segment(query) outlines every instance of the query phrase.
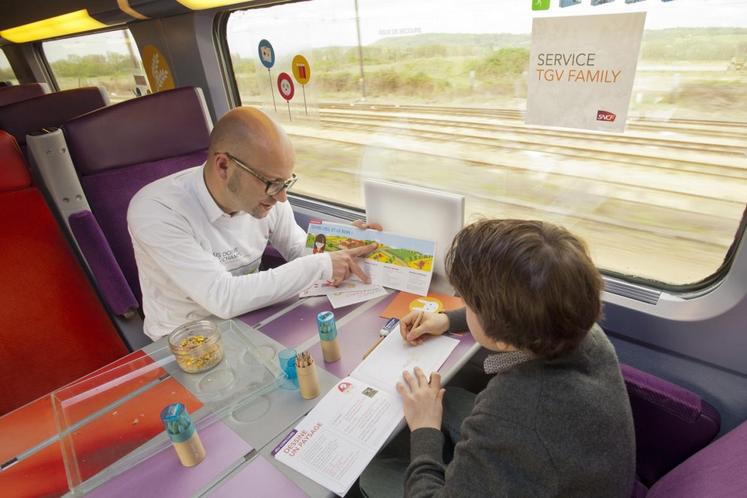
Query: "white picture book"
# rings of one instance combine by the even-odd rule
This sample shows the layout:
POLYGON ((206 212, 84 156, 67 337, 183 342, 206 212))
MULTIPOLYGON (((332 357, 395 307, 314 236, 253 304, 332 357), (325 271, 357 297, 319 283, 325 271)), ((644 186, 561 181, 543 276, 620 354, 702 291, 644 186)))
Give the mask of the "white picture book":
POLYGON ((344 496, 404 417, 401 398, 396 389, 396 383, 402 380, 402 371, 419 366, 427 375, 438 370, 458 344, 458 340, 447 336, 433 337, 418 346, 411 346, 403 341, 397 326, 349 376, 341 380, 321 399, 317 405, 272 451, 275 458, 340 496, 344 496))
POLYGON ((372 284, 421 295, 427 295, 433 273, 433 265, 435 254, 435 242, 412 238, 388 232, 382 232, 368 229, 362 230, 350 225, 322 222, 311 222, 308 229, 306 248, 309 254, 335 251, 363 246, 376 242, 380 246, 365 258, 360 259, 361 268, 370 276, 372 284))

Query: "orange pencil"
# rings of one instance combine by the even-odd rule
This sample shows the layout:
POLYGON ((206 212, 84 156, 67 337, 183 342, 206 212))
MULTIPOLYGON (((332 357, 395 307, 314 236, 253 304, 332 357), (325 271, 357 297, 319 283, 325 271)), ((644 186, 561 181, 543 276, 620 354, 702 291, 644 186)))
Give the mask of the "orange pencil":
POLYGON ((384 340, 386 336, 380 336, 366 352, 365 354, 364 352, 363 359, 364 359, 384 340))

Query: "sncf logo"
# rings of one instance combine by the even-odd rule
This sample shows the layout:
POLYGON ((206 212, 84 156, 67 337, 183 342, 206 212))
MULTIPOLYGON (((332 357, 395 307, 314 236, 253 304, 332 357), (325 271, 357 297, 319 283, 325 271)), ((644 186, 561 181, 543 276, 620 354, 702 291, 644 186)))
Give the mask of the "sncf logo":
POLYGON ((616 118, 615 114, 611 112, 602 110, 598 110, 597 113, 596 119, 597 121, 601 121, 614 122, 616 118))

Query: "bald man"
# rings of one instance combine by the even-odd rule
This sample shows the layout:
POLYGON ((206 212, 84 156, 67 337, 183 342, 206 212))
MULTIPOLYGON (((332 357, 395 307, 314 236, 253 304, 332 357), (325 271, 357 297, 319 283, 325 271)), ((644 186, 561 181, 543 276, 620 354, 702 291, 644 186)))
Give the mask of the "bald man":
POLYGON ((223 318, 230 318, 292 297, 317 280, 326 279, 339 283, 352 272, 367 282, 368 278, 354 260, 373 250, 375 245, 345 251, 305 255, 306 233, 296 223, 286 193, 295 182, 293 148, 287 136, 274 121, 257 109, 242 106, 229 112, 216 124, 211 134, 206 164, 167 176, 144 187, 131 200, 127 216, 143 295, 144 331, 153 340, 168 334, 183 323, 213 315, 223 318), (268 240, 290 263, 266 271, 257 271, 268 240))

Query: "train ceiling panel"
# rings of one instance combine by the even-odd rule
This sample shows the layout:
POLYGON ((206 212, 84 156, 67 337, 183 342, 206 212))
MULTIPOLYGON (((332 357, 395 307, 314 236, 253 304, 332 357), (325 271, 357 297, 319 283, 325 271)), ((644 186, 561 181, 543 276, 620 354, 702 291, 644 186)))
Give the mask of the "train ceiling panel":
POLYGON ((195 10, 202 10, 229 5, 250 4, 244 0, 69 0, 64 2, 45 0, 29 0, 23 3, 7 0, 0 3, 2 14, 0 21, 0 44, 4 41, 20 43, 52 38, 125 24, 133 21, 185 14, 195 10))

